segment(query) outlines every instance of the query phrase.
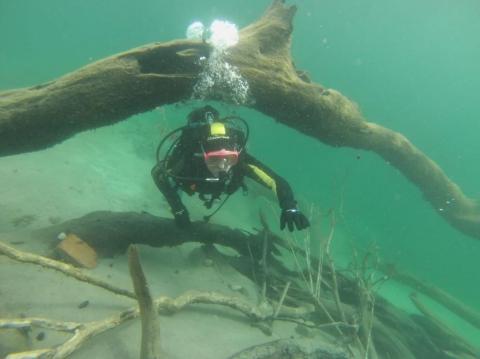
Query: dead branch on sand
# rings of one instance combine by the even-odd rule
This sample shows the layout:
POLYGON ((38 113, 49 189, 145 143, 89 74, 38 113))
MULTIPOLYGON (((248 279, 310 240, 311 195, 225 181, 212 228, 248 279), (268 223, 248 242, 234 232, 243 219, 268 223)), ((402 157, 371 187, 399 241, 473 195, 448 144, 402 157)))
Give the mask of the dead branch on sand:
POLYGON ((160 359, 160 327, 155 308, 148 286, 140 261, 138 251, 135 245, 130 245, 128 252, 128 265, 135 292, 137 296, 140 316, 142 325, 142 334, 140 359, 160 359))
POLYGON ((91 276, 84 270, 75 267, 69 264, 49 258, 18 250, 0 241, 0 253, 16 261, 39 265, 43 267, 53 269, 63 273, 76 279, 102 288, 114 293, 135 299, 136 298, 135 294, 130 291, 116 287, 107 282, 91 276))
MULTIPOLYGON (((321 265, 321 278, 317 279, 318 273, 313 273, 312 288, 308 276, 300 265, 292 272, 277 256, 283 255, 280 250, 294 250, 299 264, 306 263, 304 258, 305 252, 295 243, 290 243, 271 233, 265 233, 266 229, 255 234, 231 230, 225 227, 192 223, 192 234, 175 239, 174 222, 170 219, 164 219, 144 214, 97 212, 91 215, 33 232, 39 241, 50 237, 53 242, 58 234, 68 228, 74 232, 81 231, 80 236, 103 255, 123 254, 133 241, 158 247, 177 245, 190 241, 206 244, 211 252, 215 243, 235 249, 239 255, 229 256, 219 253, 237 270, 253 280, 254 273, 259 273, 263 265, 262 256, 267 259, 268 266, 267 275, 266 301, 260 305, 249 303, 239 298, 212 292, 187 292, 176 298, 161 296, 154 301, 155 310, 161 313, 174 313, 194 304, 212 304, 226 307, 241 313, 255 322, 289 321, 309 330, 327 332, 338 339, 348 353, 369 353, 367 357, 372 358, 373 347, 381 358, 385 352, 393 359, 421 358, 434 353, 439 358, 444 358, 445 343, 431 340, 431 335, 435 336, 436 331, 430 331, 420 324, 417 318, 395 308, 370 288, 378 282, 374 277, 368 258, 372 258, 376 264, 374 253, 366 253, 364 259, 360 260, 350 275, 338 270, 328 259, 320 260, 310 253, 310 270, 317 271, 321 265), (263 255, 264 239, 267 234, 269 238, 268 251, 263 255), (315 284, 318 279, 321 284, 321 290, 315 284), (361 344, 356 338, 361 335, 361 344)), ((0 327, 22 327, 39 326, 72 333, 73 337, 57 348, 48 349, 59 358, 78 349, 91 337, 99 334, 139 315, 139 308, 135 306, 102 321, 87 323, 62 323, 36 318, 0 320, 0 327)), ((44 266, 57 270, 60 266, 50 259, 16 250, 0 242, 0 253, 20 262, 44 266)), ((62 270, 64 274, 97 286, 99 282, 90 275, 77 276, 78 269, 73 270, 62 270)), ((104 289, 134 299, 135 295, 123 289, 100 285, 104 289)), ((333 238, 333 231, 330 240, 330 246, 333 238)))

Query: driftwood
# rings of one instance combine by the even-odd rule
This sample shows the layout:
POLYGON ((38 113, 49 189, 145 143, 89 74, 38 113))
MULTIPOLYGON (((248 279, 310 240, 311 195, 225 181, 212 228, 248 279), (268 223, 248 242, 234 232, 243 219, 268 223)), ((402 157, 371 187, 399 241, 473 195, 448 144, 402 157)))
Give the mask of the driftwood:
MULTIPOLYGON (((346 146, 375 152, 398 169, 419 188, 438 214, 459 230, 475 238, 480 238, 480 207, 477 201, 468 198, 456 184, 449 179, 439 166, 400 134, 366 120, 361 114, 354 103, 338 92, 310 82, 304 73, 295 69, 290 54, 292 22, 296 10, 295 6, 285 6, 281 0, 275 0, 261 19, 241 30, 239 44, 230 50, 226 56, 227 61, 238 68, 243 77, 248 81, 253 102, 248 105, 307 135, 333 146, 346 146)), ((151 110, 155 107, 190 99, 194 85, 202 68, 198 58, 210 56, 211 49, 208 44, 198 41, 177 40, 171 42, 151 44, 122 53, 91 64, 51 82, 28 88, 0 93, 0 156, 42 149, 62 141, 78 132, 118 122, 134 114, 151 110)))
POLYGON ((128 320, 138 316, 138 309, 132 308, 105 319, 89 323, 61 322, 52 323, 52 320, 43 318, 14 318, 0 321, 0 328, 19 328, 28 329, 32 327, 38 327, 52 329, 60 331, 72 333, 72 337, 62 344, 51 348, 25 352, 9 354, 5 359, 62 359, 66 358, 85 344, 91 338, 117 326, 128 320))
POLYGON ((428 296, 444 306, 470 324, 480 330, 480 313, 454 297, 450 294, 430 283, 421 280, 409 274, 399 271, 392 265, 385 265, 382 269, 389 277, 408 286, 414 290, 428 296))
MULTIPOLYGON (((379 358, 403 359, 428 358, 443 359, 452 358, 445 351, 454 348, 459 357, 471 357, 476 349, 465 345, 461 337, 450 335, 448 342, 438 339, 438 326, 424 325, 432 322, 426 317, 412 316, 396 308, 371 290, 368 296, 375 298, 370 327, 367 341, 359 342, 362 314, 361 294, 358 290, 358 278, 336 273, 339 287, 332 286, 333 273, 329 273, 333 267, 328 263, 324 263, 322 282, 322 296, 312 300, 311 292, 302 285, 304 276, 299 268, 297 272, 286 269, 274 254, 276 246, 285 246, 281 239, 264 232, 246 233, 219 226, 193 223, 192 232, 197 234, 175 237, 174 220, 159 218, 146 214, 97 212, 74 221, 35 232, 36 240, 50 239, 53 244, 59 231, 80 230, 83 226, 82 239, 94 246, 98 245, 99 253, 111 255, 116 254, 120 248, 125 252, 127 243, 151 243, 157 246, 179 245, 190 240, 207 244, 206 250, 211 251, 216 248, 212 245, 217 239, 221 244, 237 249, 238 255, 232 256, 215 251, 243 274, 253 279, 253 272, 262 267, 263 237, 269 236, 266 301, 259 305, 250 303, 240 298, 213 292, 189 291, 176 298, 160 297, 154 301, 155 312, 172 314, 194 304, 213 304, 228 307, 241 313, 256 323, 270 323, 281 320, 297 323, 299 327, 326 332, 338 338, 340 347, 352 357, 363 358, 368 350, 367 344, 371 339, 370 348, 375 348, 379 358), (108 246, 116 250, 107 251, 108 246), (333 291, 338 291, 338 296, 334 295, 333 291)), ((28 318, 0 320, 0 328, 26 328, 37 326, 70 332, 74 335, 63 344, 37 353, 22 353, 8 358, 63 358, 84 345, 88 339, 139 315, 139 307, 133 307, 104 320, 88 323, 59 323, 48 319, 28 318)), ((10 247, 2 244, 2 253, 15 260, 24 262, 24 258, 34 259, 27 262, 43 266, 50 262, 37 255, 18 251, 13 255, 10 247)), ((262 348, 242 351, 245 358, 268 358, 268 356, 259 356, 262 348)), ((127 291, 101 286, 115 294, 122 294, 133 299, 127 291)), ((62 273, 84 281, 71 271, 65 269, 62 273)), ((98 281, 93 277, 86 282, 98 286, 98 281)), ((302 349, 291 345, 291 350, 300 350, 298 355, 303 355, 302 349)), ((318 263, 318 259, 312 258, 313 269, 318 263)), ((265 348, 278 350, 266 343, 265 348)), ((58 270, 56 265, 49 267, 58 270)), ((363 289, 369 290, 370 284, 363 289)))
MULTIPOLYGON (((138 317, 139 313, 139 307, 132 307, 105 319, 88 323, 62 322, 44 318, 15 318, 0 320, 0 328, 6 328, 27 329, 33 327, 38 327, 72 333, 74 335, 64 343, 53 348, 32 351, 7 355, 7 359, 45 359, 49 358, 62 359, 66 358, 84 345, 93 337, 114 328, 127 321, 138 317)), ((171 314, 179 311, 193 304, 213 304, 228 307, 238 311, 251 318, 257 320, 265 320, 272 317, 273 313, 273 308, 260 308, 241 299, 219 293, 190 291, 183 294, 175 298, 161 296, 154 301, 155 311, 171 314)))
POLYGON ((416 320, 418 321, 430 331, 436 334, 434 337, 436 341, 441 342, 444 348, 455 357, 456 356, 464 358, 474 358, 480 356, 480 352, 464 339, 458 335, 446 324, 439 319, 418 297, 416 293, 411 293, 410 298, 416 307, 423 315, 422 317, 417 317, 416 320))
MULTIPOLYGON (((355 293, 358 289, 358 278, 348 278, 343 273, 334 275, 335 268, 329 260, 325 261, 322 282, 323 292, 330 292, 330 296, 325 293, 320 300, 324 310, 311 308, 308 302, 308 295, 302 287, 301 272, 288 270, 274 254, 279 254, 277 247, 284 250, 294 245, 297 256, 301 255, 301 250, 296 243, 287 244, 284 239, 280 238, 269 232, 247 233, 219 225, 194 222, 190 231, 178 230, 171 219, 159 218, 146 213, 119 213, 102 211, 89 214, 83 217, 35 232, 35 236, 54 239, 59 232, 70 231, 77 233, 88 243, 96 248, 102 255, 112 255, 124 252, 130 243, 141 243, 158 247, 179 245, 188 242, 206 243, 209 256, 222 256, 239 271, 254 280, 252 272, 264 272, 264 257, 268 257, 268 284, 279 288, 278 294, 271 290, 267 291, 267 298, 278 298, 278 304, 270 308, 268 312, 258 312, 258 307, 253 315, 248 314, 248 306, 237 307, 238 303, 231 305, 253 319, 258 320, 266 320, 270 318, 278 320, 300 320, 311 319, 312 314, 317 322, 312 327, 328 331, 326 324, 331 328, 339 328, 343 336, 349 337, 359 330, 360 307, 361 298, 355 293), (239 253, 240 257, 230 257, 222 254, 210 245, 216 243, 233 248, 239 253), (264 253, 264 239, 267 235, 269 239, 268 254, 264 253), (337 287, 333 284, 335 276, 338 280, 337 287), (301 302, 297 302, 294 297, 304 298, 301 302), (284 293, 287 283, 289 287, 288 293, 284 293), (278 315, 273 308, 280 308, 278 315)), ((372 341, 379 352, 393 353, 391 358, 427 358, 432 357, 443 358, 441 350, 430 338, 429 334, 406 313, 396 308, 376 295, 374 315, 372 319, 372 341)), ((312 257, 311 266, 315 269, 320 262, 312 257)), ((202 301, 198 296, 196 302, 202 301)), ((216 303, 223 302, 217 298, 216 303)))
POLYGON ((128 250, 128 260, 129 270, 137 297, 142 327, 142 333, 140 359, 160 359, 160 326, 154 304, 140 261, 137 249, 135 245, 131 245, 128 250))
MULTIPOLYGON (((265 235, 269 237, 268 260, 269 285, 278 285, 279 293, 267 292, 267 298, 278 297, 280 311, 276 316, 274 309, 267 314, 257 312, 250 317, 256 320, 272 318, 277 320, 292 319, 308 319, 313 310, 308 307, 307 300, 297 303, 293 298, 303 292, 300 272, 288 270, 272 253, 278 253, 275 247, 280 247, 284 250, 293 246, 297 256, 301 254, 301 249, 294 243, 286 244, 284 240, 269 232, 247 233, 219 225, 194 222, 190 231, 178 230, 171 219, 159 218, 146 213, 120 213, 100 211, 64 223, 36 231, 33 237, 55 239, 58 233, 70 231, 77 234, 84 240, 98 250, 100 254, 109 256, 125 252, 129 244, 134 243, 146 244, 156 247, 179 245, 188 242, 208 244, 209 256, 223 255, 209 246, 216 243, 235 249, 241 256, 233 258, 227 256, 223 257, 238 270, 254 280, 252 270, 260 273, 267 270, 263 266, 264 258, 268 256, 264 252, 265 235), (289 293, 282 293, 289 282, 289 293), (301 309, 294 308, 295 303, 300 304, 301 309)), ((443 358, 441 351, 430 338, 428 333, 407 314, 397 309, 378 296, 375 300, 375 310, 372 324, 372 342, 381 353, 388 353, 393 358, 443 358)), ((324 263, 322 284, 325 290, 333 294, 329 297, 324 294, 320 300, 324 310, 315 309, 315 317, 319 322, 312 327, 326 329, 325 322, 333 328, 339 328, 343 336, 351 336, 360 326, 358 319, 363 317, 359 313, 361 298, 356 297, 358 278, 353 280, 342 274, 333 275, 334 267, 330 259, 324 263)), ((236 308, 248 315, 248 305, 236 308)), ((319 262, 312 257, 311 266, 317 267, 319 262)), ((462 303, 453 298, 456 307, 462 307, 462 303)), ((416 282, 411 285, 419 290, 423 289, 416 282)), ((398 279, 394 272, 389 271, 393 278, 398 279)), ((368 343, 368 338, 364 337, 364 344, 368 343)), ((305 293, 300 295, 305 298, 309 295, 305 293)), ((195 301, 202 301, 200 295, 195 301)), ((217 303, 223 302, 218 298, 217 303)))
POLYGON ((49 258, 26 252, 20 251, 0 241, 0 255, 4 255, 14 260, 25 263, 35 264, 47 268, 53 269, 63 273, 76 279, 105 289, 114 293, 132 298, 136 298, 135 294, 130 291, 116 287, 105 281, 93 277, 84 270, 74 267, 72 265, 49 258))
MULTIPOLYGON (((264 233, 247 233, 224 226, 199 222, 194 222, 191 231, 179 230, 170 219, 160 218, 146 213, 97 211, 77 219, 36 231, 33 236, 40 239, 53 239, 57 237, 58 233, 70 231, 78 235, 97 250, 101 256, 110 256, 125 253, 131 243, 145 244, 155 247, 179 245, 188 242, 195 242, 207 244, 217 243, 234 249, 245 258, 252 256, 258 260, 262 260, 264 233)), ((400 272, 392 266, 382 266, 381 270, 391 278, 409 286, 413 289, 431 297, 475 327, 480 329, 480 317, 479 313, 443 290, 432 285, 419 280, 410 275, 400 272)), ((289 247, 284 240, 270 233, 271 238, 275 245, 288 250, 289 247)), ((291 280, 295 283, 295 273, 282 268, 279 276, 283 277, 286 281, 291 280)), ((323 301, 328 304, 328 311, 342 315, 339 311, 338 301, 323 301)), ((247 276, 251 271, 251 262, 235 264, 237 269, 243 270, 247 276)), ((54 261, 58 266, 71 268, 76 272, 83 272, 66 264, 54 261)), ((268 260, 275 264, 275 269, 282 265, 273 257, 268 260)), ((0 245, 0 249, 4 249, 5 254, 13 253, 10 246, 7 252, 5 245, 0 245)), ((330 261, 327 261, 326 277, 332 272, 328 265, 330 261)), ((346 280, 341 276, 342 287, 348 287, 350 283, 343 284, 346 280)), ((349 300, 350 293, 343 293, 344 300, 349 300)), ((127 296, 134 297, 133 293, 129 292, 127 296)), ((271 246, 270 251, 275 251, 275 247, 271 246)), ((318 266, 318 262, 314 262, 313 267, 318 266)), ((258 268, 259 273, 264 269, 258 268)), ((124 289, 117 289, 118 293, 124 289)), ((297 253, 301 250, 296 248, 297 253)))
POLYGON ((191 227, 187 230, 179 229, 171 219, 154 216, 148 213, 96 211, 79 218, 67 221, 59 224, 35 231, 32 235, 36 238, 48 241, 54 240, 60 232, 74 233, 94 248, 100 256, 109 257, 126 252, 130 244, 144 244, 154 247, 177 246, 187 242, 196 242, 206 244, 211 244, 215 243, 233 248, 244 256, 248 256, 250 251, 259 258, 261 256, 262 236, 257 234, 236 230, 222 225, 200 222, 193 222, 191 227))
POLYGON ((347 359, 351 357, 343 350, 321 347, 323 348, 312 348, 312 344, 305 346, 299 345, 298 341, 286 340, 277 340, 248 348, 228 358, 229 359, 288 359, 292 358, 301 359, 347 359))

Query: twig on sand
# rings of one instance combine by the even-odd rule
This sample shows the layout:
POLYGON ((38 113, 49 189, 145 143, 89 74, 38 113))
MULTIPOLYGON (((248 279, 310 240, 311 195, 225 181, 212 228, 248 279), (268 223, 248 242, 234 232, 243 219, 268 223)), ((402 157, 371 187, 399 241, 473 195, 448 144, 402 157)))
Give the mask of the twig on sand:
POLYGON ((333 239, 336 224, 335 213, 333 210, 331 213, 332 216, 331 219, 330 231, 325 248, 325 252, 328 264, 331 274, 333 287, 332 290, 337 308, 340 315, 341 321, 346 322, 345 314, 342 308, 341 301, 339 293, 337 276, 336 275, 336 271, 333 259, 331 255, 330 248, 331 243, 333 239))
POLYGON ((263 242, 262 259, 262 287, 261 298, 261 302, 266 302, 267 280, 268 275, 267 270, 267 258, 268 244, 269 236, 268 231, 265 231, 264 234, 263 242))
POLYGON ((291 284, 291 282, 287 282, 281 296, 280 300, 273 316, 273 319, 277 318, 286 296, 289 288, 291 284))
MULTIPOLYGON (((53 348, 11 354, 5 359, 64 359, 77 350, 91 338, 102 333, 138 316, 140 312, 138 307, 132 307, 106 319, 87 323, 57 322, 49 319, 29 318, 16 318, 0 321, 0 328, 26 328, 37 326, 63 331, 72 332, 74 335, 64 343, 53 348)), ((273 317, 274 312, 272 306, 264 306, 260 307, 251 304, 239 298, 230 296, 215 292, 207 292, 189 291, 175 298, 163 296, 156 299, 153 307, 156 312, 172 314, 179 311, 192 304, 213 304, 228 307, 238 311, 255 320, 267 320, 273 317)), ((293 318, 305 318, 312 312, 308 309, 290 308, 283 305, 278 315, 293 318)))
MULTIPOLYGON (((138 316, 138 308, 132 308, 100 321, 96 321, 88 323, 75 323, 69 322, 63 323, 56 323, 55 326, 49 328, 73 333, 72 337, 62 344, 51 348, 10 354, 4 359, 62 359, 66 358, 81 347, 86 342, 93 337, 117 326, 128 320, 138 316)), ((24 319, 18 319, 4 320, 0 322, 0 327, 11 327, 12 324, 22 324, 24 329, 32 326, 48 327, 53 322, 49 319, 29 318, 24 319)))
POLYGON ((0 241, 0 253, 14 260, 25 263, 36 264, 43 267, 56 270, 76 279, 105 289, 116 294, 122 295, 136 300, 135 294, 130 291, 114 286, 107 282, 94 277, 86 273, 86 272, 71 265, 45 257, 31 253, 20 251, 0 241))

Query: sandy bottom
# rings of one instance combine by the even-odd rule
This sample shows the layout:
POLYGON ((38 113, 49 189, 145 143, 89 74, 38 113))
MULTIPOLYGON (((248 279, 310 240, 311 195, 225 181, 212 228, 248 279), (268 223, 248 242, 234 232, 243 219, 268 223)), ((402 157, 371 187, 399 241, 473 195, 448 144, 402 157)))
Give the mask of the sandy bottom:
MULTIPOLYGON (((142 132, 132 133, 132 124, 124 123, 118 125, 81 134, 50 149, 29 154, 0 158, 0 239, 22 250, 45 254, 55 238, 36 238, 30 234, 33 230, 78 217, 97 210, 126 211, 145 211, 156 215, 169 216, 169 210, 150 178, 150 170, 153 164, 154 142, 145 141, 140 146, 132 138, 143 136, 142 132)), ((118 296, 99 288, 72 279, 51 270, 28 264, 20 264, 0 255, 0 317, 42 317, 68 321, 88 322, 105 318, 135 304, 132 300, 118 296), (81 309, 77 306, 87 300, 89 305, 81 309)), ((216 306, 196 305, 173 315, 160 317, 162 348, 169 358, 193 358, 224 359, 237 352, 250 346, 283 338, 300 337, 293 323, 275 322, 272 336, 268 336, 255 327, 242 315, 232 310, 216 306)), ((165 295, 175 297, 188 290, 214 291, 237 296, 256 304, 259 297, 255 285, 217 257, 208 262, 199 245, 188 244, 175 248, 160 248, 140 247, 141 259, 153 296, 165 295), (242 286, 242 293, 233 291, 231 286, 242 286)), ((135 319, 92 339, 81 349, 73 354, 72 358, 139 358, 140 343, 140 321, 135 319)), ((236 194, 212 220, 248 230, 259 228, 258 209, 263 208, 273 226, 277 226, 277 215, 270 202, 253 190, 247 203, 240 194, 236 194)), ((132 289, 125 255, 113 258, 102 258, 92 274, 123 288, 132 289)), ((393 283, 387 283, 382 289, 382 294, 404 309, 416 312, 408 298, 409 289, 393 283)), ((66 336, 42 329, 29 332, 32 348, 43 348, 63 342, 66 336), (41 340, 36 339, 41 330, 46 336, 41 340)), ((350 253, 339 234, 337 253, 338 263, 346 263, 350 253)), ((200 202, 185 198, 193 219, 198 219, 204 212, 200 202)), ((468 335, 475 336, 479 333, 455 318, 449 318, 468 335)), ((316 332, 310 341, 329 340, 323 333, 316 332)))

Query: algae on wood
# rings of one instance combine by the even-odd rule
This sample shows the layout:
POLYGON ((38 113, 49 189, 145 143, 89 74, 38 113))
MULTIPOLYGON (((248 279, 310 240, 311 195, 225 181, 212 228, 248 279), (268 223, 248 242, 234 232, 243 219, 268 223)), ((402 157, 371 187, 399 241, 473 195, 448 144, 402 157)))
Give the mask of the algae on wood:
MULTIPOLYGON (((310 81, 303 72, 296 69, 291 58, 290 49, 293 17, 296 11, 296 6, 286 6, 283 1, 275 0, 263 17, 240 31, 240 43, 227 53, 226 59, 238 68, 243 77, 248 81, 253 101, 249 106, 309 136, 336 147, 344 146, 376 152, 388 163, 400 170, 410 181, 418 187, 437 213, 461 232, 480 239, 480 207, 477 201, 467 197, 455 183, 451 181, 439 166, 401 134, 366 120, 353 102, 337 91, 325 88, 310 81)), ((200 41, 176 40, 170 42, 150 44, 98 61, 50 82, 24 89, 13 90, 0 93, 0 156, 38 150, 54 145, 81 131, 111 124, 162 105, 191 99, 194 85, 202 68, 198 58, 208 57, 211 51, 209 45, 200 41)))

